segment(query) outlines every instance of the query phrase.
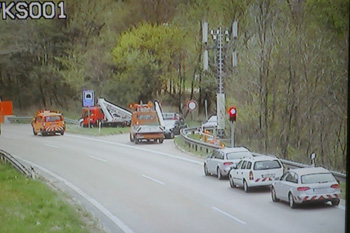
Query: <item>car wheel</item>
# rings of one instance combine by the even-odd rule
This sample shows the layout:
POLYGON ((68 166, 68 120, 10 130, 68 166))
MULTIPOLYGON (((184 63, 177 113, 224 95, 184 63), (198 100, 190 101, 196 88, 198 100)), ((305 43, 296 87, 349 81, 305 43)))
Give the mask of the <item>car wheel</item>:
POLYGON ((336 199, 331 201, 333 207, 334 206, 338 206, 340 203, 340 199, 336 199))
POLYGON ((134 138, 130 132, 130 142, 134 142, 135 139, 134 138))
POLYGON ((271 195, 273 202, 278 202, 279 200, 276 196, 276 192, 274 188, 272 186, 271 189, 271 195))
POLYGON ((245 179, 243 182, 243 186, 244 190, 246 193, 249 192, 249 187, 245 179))
POLYGON ((296 206, 296 203, 294 201, 294 197, 292 193, 289 193, 289 205, 293 210, 296 206))
POLYGON ((33 127, 33 134, 36 135, 37 135, 37 131, 36 133, 33 127))
POLYGON ((140 142, 139 139, 134 139, 136 145, 137 144, 140 142))
POLYGON ((222 176, 220 168, 218 166, 217 171, 217 178, 220 180, 222 180, 223 177, 222 176))
POLYGON ((159 143, 163 143, 164 139, 159 139, 159 143))
POLYGON ((229 178, 230 186, 231 188, 235 188, 236 187, 233 180, 232 176, 230 174, 229 178))
POLYGON ((63 135, 64 135, 64 131, 61 131, 60 134, 63 135))
POLYGON ((204 173, 206 176, 210 176, 209 175, 208 169, 206 164, 204 164, 204 173))

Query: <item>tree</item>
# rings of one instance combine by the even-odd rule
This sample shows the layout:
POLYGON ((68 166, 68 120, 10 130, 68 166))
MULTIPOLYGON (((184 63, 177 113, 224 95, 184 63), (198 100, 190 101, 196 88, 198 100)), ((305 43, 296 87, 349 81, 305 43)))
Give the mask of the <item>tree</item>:
POLYGON ((116 91, 116 95, 124 101, 132 101, 137 102, 141 100, 147 102, 156 98, 162 92, 174 95, 179 92, 181 93, 184 80, 184 66, 187 54, 185 40, 183 40, 185 35, 180 29, 173 25, 164 24, 162 25, 153 25, 146 23, 142 23, 136 27, 122 34, 119 39, 117 45, 112 52, 116 68, 116 74, 114 78, 112 88, 116 91), (123 93, 125 92, 129 93, 126 97, 123 93), (120 92, 122 87, 123 92, 120 92))

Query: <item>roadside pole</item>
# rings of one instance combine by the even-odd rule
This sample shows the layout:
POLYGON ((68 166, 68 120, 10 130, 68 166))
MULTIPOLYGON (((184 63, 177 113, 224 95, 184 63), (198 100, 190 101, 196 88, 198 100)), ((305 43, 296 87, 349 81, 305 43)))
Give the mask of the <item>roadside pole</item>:
POLYGON ((231 125, 231 146, 233 149, 234 145, 234 122, 232 121, 230 125, 231 125))

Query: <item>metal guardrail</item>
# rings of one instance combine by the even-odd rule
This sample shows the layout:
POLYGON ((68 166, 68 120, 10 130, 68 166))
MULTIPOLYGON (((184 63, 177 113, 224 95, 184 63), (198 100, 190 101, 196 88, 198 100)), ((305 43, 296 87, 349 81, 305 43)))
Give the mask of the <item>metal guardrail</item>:
POLYGON ((0 159, 6 163, 10 163, 13 167, 27 177, 31 177, 31 178, 35 179, 35 173, 33 168, 30 169, 30 170, 23 165, 10 154, 5 151, 4 151, 0 149, 0 159))
MULTIPOLYGON (((11 115, 13 116, 6 116, 5 115, 4 120, 5 118, 4 123, 10 123, 14 122, 15 123, 22 122, 26 122, 30 123, 33 118, 34 117, 28 116, 17 116, 11 115)), ((64 121, 68 124, 79 125, 79 121, 78 120, 74 120, 66 117, 64 117, 64 121)))
MULTIPOLYGON (((192 128, 185 128, 181 130, 181 134, 180 134, 184 141, 186 145, 188 145, 190 149, 197 151, 204 151, 205 153, 209 153, 216 149, 220 149, 220 146, 215 145, 196 140, 187 136, 190 134, 195 134, 196 132, 197 134, 200 129, 200 127, 194 127, 192 128)), ((311 167, 311 165, 304 164, 287 160, 283 159, 280 158, 281 162, 283 163, 285 167, 290 168, 302 168, 311 167)), ((335 171, 330 171, 338 180, 346 182, 346 174, 335 171)), ((265 156, 265 155, 253 152, 252 153, 253 155, 258 156, 265 156)))

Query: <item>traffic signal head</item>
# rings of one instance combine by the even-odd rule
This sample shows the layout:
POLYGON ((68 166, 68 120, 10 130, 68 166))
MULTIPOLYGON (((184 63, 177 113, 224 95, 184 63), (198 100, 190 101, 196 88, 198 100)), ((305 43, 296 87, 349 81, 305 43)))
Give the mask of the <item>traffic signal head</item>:
POLYGON ((228 111, 229 117, 229 119, 231 122, 236 121, 236 108, 234 107, 230 107, 228 111))

